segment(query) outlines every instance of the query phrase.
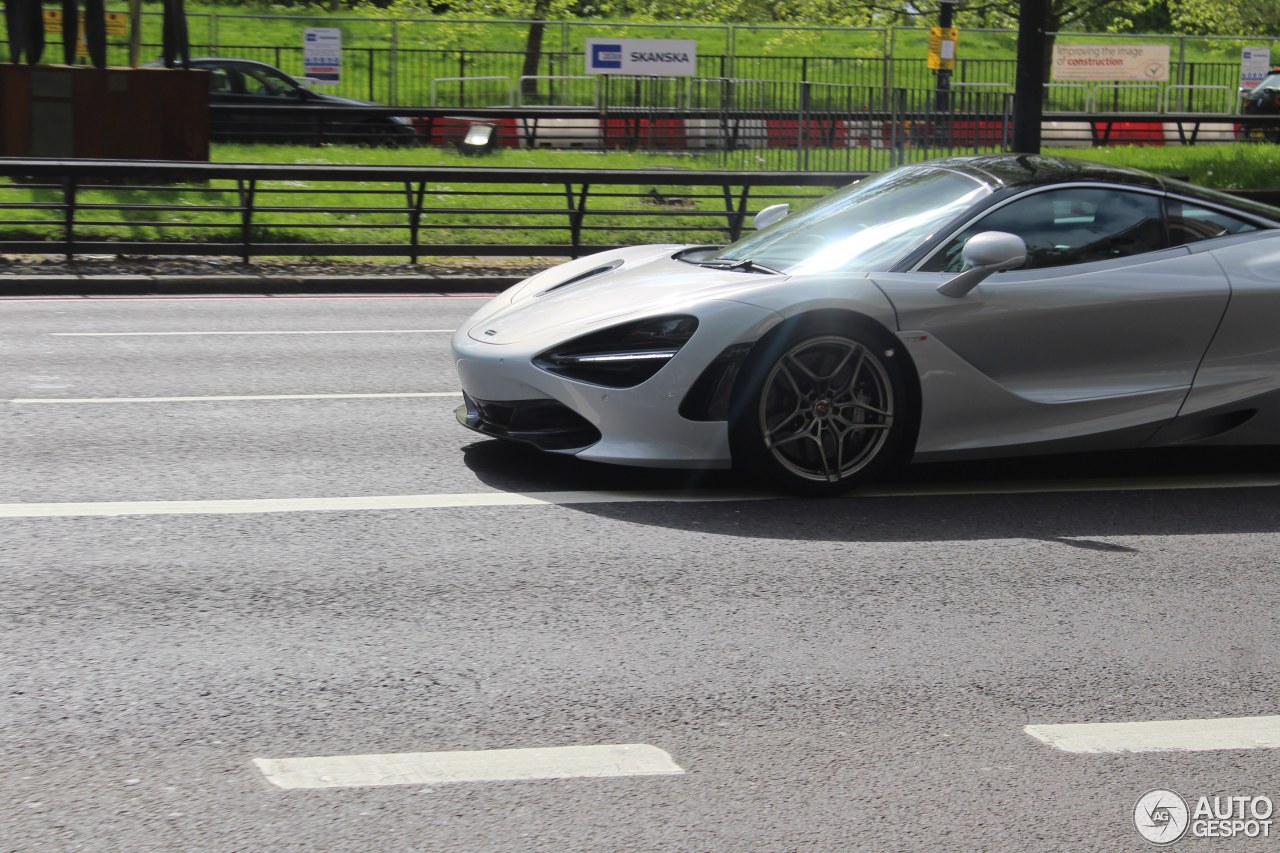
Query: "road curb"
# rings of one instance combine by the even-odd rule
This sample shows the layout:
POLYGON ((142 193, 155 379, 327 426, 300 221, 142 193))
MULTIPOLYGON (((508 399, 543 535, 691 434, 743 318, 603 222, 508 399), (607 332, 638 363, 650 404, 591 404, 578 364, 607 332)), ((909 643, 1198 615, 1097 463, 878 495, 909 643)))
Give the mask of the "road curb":
POLYGON ((27 296, 92 296, 258 294, 285 295, 351 293, 455 294, 472 293, 496 293, 522 280, 525 276, 364 276, 330 275, 296 276, 262 275, 66 275, 51 274, 47 275, 0 275, 0 297, 27 296))

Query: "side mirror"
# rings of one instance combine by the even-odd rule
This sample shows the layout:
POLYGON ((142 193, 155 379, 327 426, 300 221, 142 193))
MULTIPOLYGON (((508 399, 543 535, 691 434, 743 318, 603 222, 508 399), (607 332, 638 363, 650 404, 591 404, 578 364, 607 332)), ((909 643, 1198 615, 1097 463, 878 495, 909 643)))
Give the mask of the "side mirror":
POLYGON ((956 299, 965 295, 994 272, 1016 268, 1025 264, 1027 253, 1025 242, 1017 235, 1005 232, 987 231, 975 235, 966 242, 962 254, 966 269, 939 287, 937 292, 956 299))
POLYGON ((756 214, 753 220, 754 225, 757 230, 762 229, 781 220, 789 214, 790 208, 789 203, 778 203, 780 204, 771 205, 763 209, 756 214))

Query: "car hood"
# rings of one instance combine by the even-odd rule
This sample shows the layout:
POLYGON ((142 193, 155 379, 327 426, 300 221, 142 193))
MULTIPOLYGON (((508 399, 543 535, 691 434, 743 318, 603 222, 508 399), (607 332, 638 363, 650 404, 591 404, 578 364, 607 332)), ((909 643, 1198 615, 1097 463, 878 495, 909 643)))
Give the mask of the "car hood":
POLYGON ((306 91, 310 93, 308 100, 312 100, 326 104, 354 106, 382 106, 374 102, 322 93, 308 87, 306 91))
POLYGON ((635 247, 613 250, 570 261, 537 274, 496 297, 470 320, 466 333, 475 340, 493 344, 512 344, 542 337, 555 342, 632 318, 687 311, 691 304, 707 299, 732 299, 763 288, 778 287, 787 276, 711 269, 675 259, 674 255, 688 246, 667 245, 635 247))

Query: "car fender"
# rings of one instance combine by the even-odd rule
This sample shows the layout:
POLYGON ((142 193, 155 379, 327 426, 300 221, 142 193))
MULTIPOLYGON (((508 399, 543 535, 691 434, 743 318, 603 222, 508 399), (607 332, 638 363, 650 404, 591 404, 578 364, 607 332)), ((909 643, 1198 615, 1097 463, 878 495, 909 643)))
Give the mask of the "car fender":
POLYGON ((824 273, 815 275, 793 276, 784 287, 764 289, 740 296, 737 300, 773 311, 783 322, 805 315, 836 311, 861 315, 870 319, 892 334, 898 330, 896 316, 892 303, 868 274, 824 273))

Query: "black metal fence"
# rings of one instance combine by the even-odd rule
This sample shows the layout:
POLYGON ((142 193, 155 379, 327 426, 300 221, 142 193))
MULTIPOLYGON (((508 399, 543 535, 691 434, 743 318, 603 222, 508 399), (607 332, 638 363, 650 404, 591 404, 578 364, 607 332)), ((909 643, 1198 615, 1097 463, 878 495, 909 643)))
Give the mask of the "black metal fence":
MULTIPOLYGON (((599 103, 661 109, 692 107, 705 80, 735 79, 780 84, 760 90, 770 109, 798 109, 791 84, 799 82, 881 90, 934 88, 935 76, 921 59, 698 54, 696 78, 633 78, 611 75, 586 76, 581 53, 543 52, 532 81, 523 81, 524 51, 371 47, 343 47, 342 85, 325 90, 386 105, 481 107, 524 106, 593 106, 599 103)), ((1046 89, 1047 109, 1060 111, 1191 112, 1234 112, 1238 99, 1239 63, 1174 61, 1168 83, 1048 83, 1046 89)), ((1015 59, 959 59, 951 78, 952 88, 1013 92, 1016 71, 1015 59)), ((297 76, 303 72, 303 49, 299 46, 265 45, 224 46, 192 44, 193 55, 218 55, 264 61, 297 76)), ((110 63, 126 64, 126 48, 114 44, 109 51, 110 63)), ((143 56, 158 52, 158 45, 143 46, 143 56)))
MULTIPOLYGON (((863 172, 879 171, 908 161, 955 154, 1006 150, 1012 138, 1013 96, 989 89, 954 89, 944 95, 934 90, 890 90, 809 83, 722 80, 708 81, 696 91, 695 106, 678 109, 649 109, 617 104, 594 107, 441 108, 278 106, 213 107, 214 140, 288 141, 459 146, 472 129, 480 131, 481 144, 468 150, 478 153, 492 147, 679 152, 735 171, 804 170, 863 172), (382 127, 369 119, 397 115, 411 133, 390 138, 367 130, 382 127), (786 95, 798 109, 768 108, 783 87, 795 90, 786 95)), ((1046 148, 1103 146, 1111 144, 1186 145, 1233 141, 1252 138, 1273 139, 1280 130, 1280 117, 1190 112, 1105 112, 1046 112, 1042 126, 1042 142, 1046 148)))
MULTIPOLYGON (((86 255, 139 256, 232 256, 249 263, 254 257, 389 257, 518 256, 575 257, 621 245, 653 243, 725 243, 752 227, 752 216, 767 205, 785 201, 799 208, 864 175, 844 172, 748 172, 669 170, 425 168, 0 159, 0 254, 54 254, 72 260, 86 255)), ((1271 205, 1280 202, 1280 190, 1238 192, 1271 205)))
POLYGON ((861 176, 857 174, 584 169, 420 168, 0 159, 0 253, 65 255, 68 261, 87 254, 236 256, 245 261, 264 256, 397 256, 410 258, 460 256, 578 256, 618 245, 671 242, 722 243, 739 237, 760 207, 783 201, 803 205, 861 176))

